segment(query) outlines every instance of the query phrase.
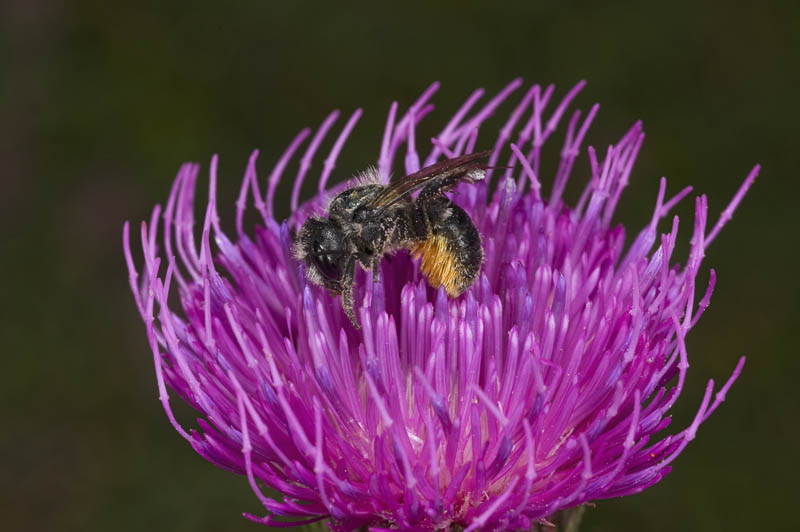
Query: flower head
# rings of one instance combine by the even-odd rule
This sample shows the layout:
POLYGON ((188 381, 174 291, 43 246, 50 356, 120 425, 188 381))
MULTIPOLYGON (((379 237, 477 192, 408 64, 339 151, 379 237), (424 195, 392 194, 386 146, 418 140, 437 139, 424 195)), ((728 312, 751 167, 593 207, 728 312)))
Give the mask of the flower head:
MULTIPOLYGON (((256 174, 257 151, 250 159, 237 203, 235 240, 221 231, 216 202, 216 156, 211 161, 209 194, 199 243, 195 242, 193 211, 199 165, 185 164, 179 171, 163 213, 158 205, 140 231, 145 265, 140 279, 132 257, 128 224, 124 229, 124 247, 133 293, 152 347, 161 402, 173 427, 207 460, 245 476, 269 515, 250 519, 272 525, 328 519, 333 529, 345 531, 361 527, 430 530, 458 526, 470 531, 524 529, 559 510, 593 500, 636 493, 659 481, 720 402, 742 369, 743 358, 714 397, 711 380, 691 425, 668 434, 669 412, 681 392, 688 366, 685 338, 707 307, 715 280, 713 269, 705 295, 695 303, 696 279, 705 252, 757 176, 755 167, 716 224, 708 225, 706 196, 697 197, 690 253, 684 264, 671 263, 679 224, 675 216, 662 234, 658 224, 691 189, 687 188, 669 198, 662 178, 650 223, 626 246, 624 228, 611 225, 614 211, 645 135, 639 122, 603 153, 588 148, 591 176, 576 205, 565 207, 561 196, 598 107, 566 113, 583 82, 554 104, 554 87, 532 86, 515 105, 494 143, 487 180, 458 186, 452 198, 470 215, 481 235, 485 258, 478 281, 456 300, 428 286, 416 260, 403 251, 383 260, 379 279, 358 270, 353 294, 361 330, 353 328, 335 297, 306 280, 303 265, 292 257, 292 234, 310 214, 324 211, 323 194, 342 190, 348 183, 326 188, 339 153, 361 113, 357 110, 345 125, 324 162, 316 197, 301 205, 298 195, 322 140, 327 137, 339 113, 332 113, 313 135, 306 128, 296 136, 268 176, 265 191, 256 174), (541 148, 566 121, 561 159, 547 195, 539 180, 541 148), (272 215, 275 190, 291 162, 298 161, 288 221, 277 222, 272 215), (177 422, 168 402, 168 387, 203 415, 195 429, 187 431, 177 422), (246 233, 242 220, 250 197, 264 224, 246 233), (282 501, 265 496, 262 485, 283 493, 282 501), (181 309, 175 310, 169 295, 177 290, 181 309)), ((420 156, 414 128, 434 107, 428 102, 439 85, 432 85, 401 117, 392 104, 377 161, 377 174, 386 178, 403 152, 406 174, 488 142, 478 136, 482 124, 522 83, 517 79, 480 107, 483 90, 475 91, 420 156)))

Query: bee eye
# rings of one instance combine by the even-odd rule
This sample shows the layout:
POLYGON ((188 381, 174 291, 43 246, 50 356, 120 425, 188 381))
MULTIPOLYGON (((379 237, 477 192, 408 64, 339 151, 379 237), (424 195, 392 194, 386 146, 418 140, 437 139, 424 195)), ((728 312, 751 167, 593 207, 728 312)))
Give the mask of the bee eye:
POLYGON ((342 275, 341 268, 338 260, 339 256, 325 255, 319 255, 314 257, 313 261, 314 265, 322 277, 328 280, 340 280, 342 275))
POLYGON ((344 231, 333 221, 311 218, 304 223, 299 240, 302 244, 302 250, 307 265, 324 281, 325 286, 334 287, 342 277, 347 258, 344 231))

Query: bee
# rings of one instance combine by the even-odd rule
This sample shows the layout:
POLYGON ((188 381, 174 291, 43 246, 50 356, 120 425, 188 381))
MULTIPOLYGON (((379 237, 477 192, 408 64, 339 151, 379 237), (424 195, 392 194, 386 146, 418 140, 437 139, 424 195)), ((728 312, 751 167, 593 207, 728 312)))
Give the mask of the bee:
POLYGON ((421 258, 421 270, 432 287, 444 286, 449 297, 457 297, 470 287, 478 276, 484 258, 480 235, 467 213, 443 195, 460 182, 473 183, 484 179, 486 167, 483 163, 491 152, 487 151, 457 157, 431 165, 403 178, 391 180, 387 185, 375 183, 356 185, 341 192, 331 200, 325 217, 312 216, 305 221, 294 240, 294 256, 305 263, 307 279, 341 297, 342 308, 355 327, 359 328, 353 308, 352 287, 356 262, 365 270, 373 270, 373 280, 378 278, 380 264, 384 255, 402 249, 409 251, 414 258, 421 258), (411 197, 418 190, 416 198, 411 197))

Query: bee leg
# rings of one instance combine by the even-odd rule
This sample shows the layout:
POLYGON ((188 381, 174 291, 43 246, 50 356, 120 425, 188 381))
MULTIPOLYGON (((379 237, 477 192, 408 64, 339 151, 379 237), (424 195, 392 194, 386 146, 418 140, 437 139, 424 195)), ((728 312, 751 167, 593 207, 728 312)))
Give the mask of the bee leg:
POLYGON ((360 328, 355 316, 353 305, 352 288, 354 276, 355 262, 356 261, 355 256, 350 256, 347 261, 340 284, 341 294, 341 300, 343 309, 353 325, 356 329, 360 328))
POLYGON ((387 242, 395 230, 398 221, 393 217, 388 217, 377 223, 373 223, 366 226, 362 232, 361 236, 367 244, 364 254, 360 261, 365 269, 370 268, 373 274, 373 282, 378 281, 380 276, 380 265, 387 247, 387 242))
POLYGON ((382 258, 378 257, 376 259, 372 261, 372 270, 373 276, 372 278, 373 282, 378 282, 380 277, 380 267, 381 259, 382 258))

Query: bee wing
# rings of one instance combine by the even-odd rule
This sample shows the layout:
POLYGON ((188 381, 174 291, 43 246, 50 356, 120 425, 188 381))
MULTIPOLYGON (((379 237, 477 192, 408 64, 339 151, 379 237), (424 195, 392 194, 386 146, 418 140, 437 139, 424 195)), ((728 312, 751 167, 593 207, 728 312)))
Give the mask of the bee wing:
POLYGON ((451 179, 452 185, 444 187, 443 191, 460 181, 469 179, 469 175, 472 171, 486 168, 479 162, 488 158, 492 151, 483 151, 448 159, 421 169, 414 173, 390 182, 372 201, 369 206, 373 208, 387 207, 406 197, 436 179, 451 179))

